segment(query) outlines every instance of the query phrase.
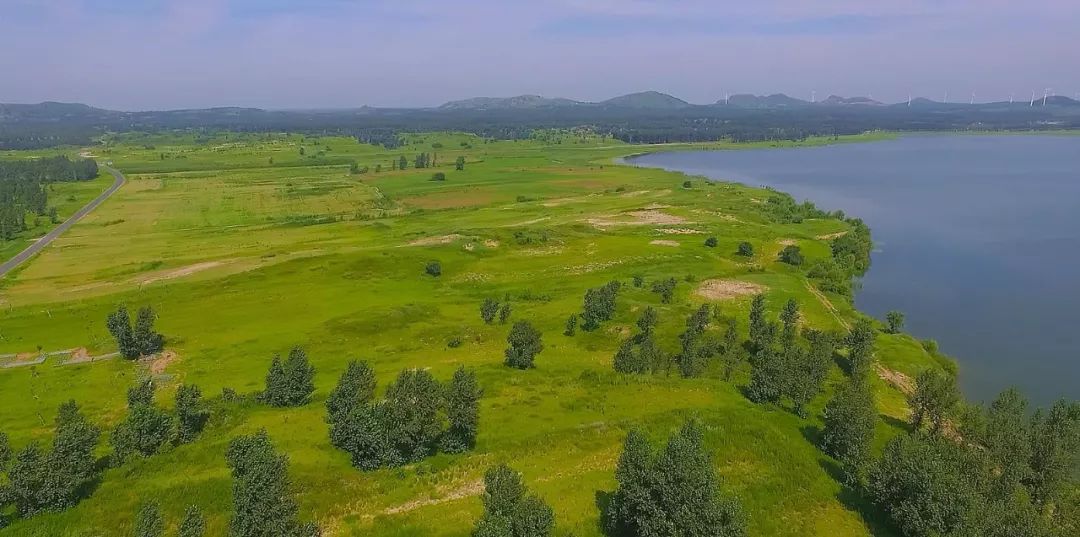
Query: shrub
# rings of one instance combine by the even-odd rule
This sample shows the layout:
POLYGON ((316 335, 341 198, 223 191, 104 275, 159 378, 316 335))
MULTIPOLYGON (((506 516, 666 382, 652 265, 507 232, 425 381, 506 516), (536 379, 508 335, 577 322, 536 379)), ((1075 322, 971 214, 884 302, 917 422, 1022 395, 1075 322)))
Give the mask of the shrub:
POLYGON ((692 182, 689 180, 687 180, 682 183, 682 187, 685 189, 689 189, 692 188, 692 182))
POLYGON ((444 172, 437 172, 432 175, 431 180, 434 181, 444 181, 446 180, 446 176, 444 172))
POLYGON ((715 236, 711 236, 706 239, 704 243, 706 247, 715 248, 718 244, 718 240, 715 236))
POLYGON ((438 261, 432 261, 426 264, 425 273, 433 277, 437 277, 441 276, 441 263, 438 261))
POLYGON ((799 247, 794 245, 788 245, 782 249, 779 255, 779 260, 783 262, 794 266, 798 266, 802 264, 804 260, 799 247))
POLYGON ((314 389, 313 381, 315 370, 309 363, 306 354, 302 348, 294 347, 283 364, 278 356, 274 357, 266 378, 266 387, 260 398, 266 403, 276 407, 290 407, 301 406, 309 402, 314 389))
POLYGON ((478 432, 479 412, 479 400, 482 394, 474 373, 461 367, 455 372, 451 381, 446 400, 446 410, 449 427, 442 437, 441 442, 443 451, 450 453, 459 453, 472 449, 475 445, 476 437, 478 432))
POLYGON ((752 244, 744 241, 739 244, 737 254, 746 257, 752 257, 754 254, 754 250, 752 244))
POLYGON ((505 365, 519 369, 529 369, 534 367, 534 357, 544 349, 541 338, 541 333, 537 330, 527 321, 516 321, 507 338, 508 346, 505 352, 505 365))
POLYGON ((537 496, 530 495, 522 482, 519 474, 506 465, 499 465, 488 470, 484 477, 485 490, 482 498, 484 513, 478 521, 473 533, 473 537, 546 537, 551 535, 554 527, 554 515, 552 509, 537 496))
POLYGON ((893 310, 886 313, 887 331, 892 334, 897 334, 901 332, 905 323, 905 317, 903 313, 897 310, 893 310))
POLYGON ((490 298, 486 298, 480 306, 480 314, 482 319, 486 324, 490 324, 494 321, 499 309, 499 303, 497 300, 490 298))

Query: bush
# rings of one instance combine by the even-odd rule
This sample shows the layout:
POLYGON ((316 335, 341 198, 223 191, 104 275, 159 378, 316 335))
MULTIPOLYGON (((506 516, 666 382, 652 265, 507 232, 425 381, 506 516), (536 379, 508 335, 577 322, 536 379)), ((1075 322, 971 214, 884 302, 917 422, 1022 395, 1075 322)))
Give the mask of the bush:
POLYGON ((737 254, 746 257, 752 257, 754 254, 754 250, 752 244, 744 241, 739 244, 737 254))
POLYGON ((803 265, 802 264, 804 260, 799 247, 794 245, 784 246, 779 255, 779 260, 785 263, 795 266, 803 265))
POLYGON ((274 357, 266 378, 266 387, 260 398, 269 405, 277 407, 292 407, 301 406, 309 402, 314 389, 313 381, 315 370, 309 363, 306 354, 302 348, 294 347, 283 364, 278 356, 274 357))
POLYGON ((897 310, 893 310, 886 313, 887 332, 891 334, 897 334, 901 332, 905 323, 905 317, 903 313, 897 310))
POLYGON ((494 321, 499 310, 499 303, 497 300, 490 298, 486 298, 480 306, 480 315, 485 324, 490 324, 494 321))
POLYGON ((507 338, 508 346, 505 352, 505 365, 519 369, 529 369, 534 367, 534 357, 544 349, 541 339, 541 333, 537 330, 527 321, 516 321, 507 338))
POLYGON ((688 189, 692 188, 692 182, 689 180, 687 180, 683 182, 682 186, 684 189, 688 189))
POLYGON ((473 533, 473 537, 547 537, 552 534, 554 526, 554 515, 552 509, 539 497, 528 494, 519 474, 504 464, 489 469, 484 476, 485 491, 482 497, 484 513, 478 521, 473 533))
POLYGON ((431 180, 432 181, 444 181, 446 180, 446 176, 444 172, 437 172, 432 175, 431 180))
POLYGON ((438 261, 432 261, 426 264, 425 273, 433 277, 437 277, 441 276, 441 263, 438 261))
POLYGON ((706 239, 704 243, 706 247, 714 248, 718 245, 718 241, 716 237, 715 236, 711 236, 706 239))

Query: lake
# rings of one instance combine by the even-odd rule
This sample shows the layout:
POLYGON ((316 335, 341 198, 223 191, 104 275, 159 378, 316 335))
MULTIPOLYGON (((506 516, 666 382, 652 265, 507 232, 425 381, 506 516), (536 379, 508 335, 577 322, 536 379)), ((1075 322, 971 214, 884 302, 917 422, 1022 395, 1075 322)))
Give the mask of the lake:
POLYGON ((635 165, 662 168, 755 186, 770 186, 829 210, 840 209, 869 223, 875 242, 873 263, 855 299, 858 308, 881 319, 892 308, 907 314, 907 331, 920 338, 932 338, 961 364, 961 385, 969 399, 987 402, 1006 386, 1018 386, 1034 402, 1043 406, 1060 397, 1080 399, 1080 136, 996 136, 912 135, 889 141, 804 148, 656 153, 628 159, 635 165))

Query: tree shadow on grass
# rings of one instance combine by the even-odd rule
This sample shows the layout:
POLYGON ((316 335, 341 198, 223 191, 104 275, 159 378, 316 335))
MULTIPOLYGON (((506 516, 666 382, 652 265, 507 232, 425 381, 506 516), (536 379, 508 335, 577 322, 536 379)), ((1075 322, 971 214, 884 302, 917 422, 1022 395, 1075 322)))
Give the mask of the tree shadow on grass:
MULTIPOLYGON (((841 489, 836 496, 837 500, 845 507, 859 514, 871 535, 875 537, 899 537, 900 535, 891 524, 886 513, 856 489, 843 484, 841 489)), ((838 463, 831 459, 823 457, 819 459, 819 464, 828 475, 841 484, 845 481, 843 470, 838 463)), ((809 434, 805 430, 811 428, 807 426, 804 430, 804 435, 809 434)))
POLYGON ((902 420, 888 415, 882 414, 880 417, 886 424, 897 429, 908 433, 912 433, 912 426, 908 421, 902 420))
POLYGON ((800 431, 802 435, 811 445, 820 447, 822 443, 823 429, 815 425, 807 425, 800 428, 800 431))
POLYGON ((609 513, 615 493, 601 490, 595 491, 595 504, 600 514, 597 524, 600 532, 604 535, 613 535, 605 522, 609 519, 609 513))

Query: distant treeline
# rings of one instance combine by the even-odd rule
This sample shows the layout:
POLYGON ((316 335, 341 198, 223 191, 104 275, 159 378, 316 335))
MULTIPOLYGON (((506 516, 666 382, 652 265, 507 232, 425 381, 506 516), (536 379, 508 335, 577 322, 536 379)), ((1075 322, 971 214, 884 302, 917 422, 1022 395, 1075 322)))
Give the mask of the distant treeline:
POLYGON ((240 132, 287 132, 348 135, 365 142, 393 148, 399 144, 398 135, 404 132, 445 131, 466 132, 493 139, 527 139, 534 130, 589 126, 595 131, 630 143, 697 142, 731 139, 741 141, 800 140, 813 135, 824 136, 854 134, 874 130, 915 131, 994 130, 1036 130, 1080 128, 1080 106, 1027 106, 996 104, 978 105, 942 104, 910 106, 896 105, 884 106, 860 105, 751 109, 718 105, 675 108, 573 107, 474 110, 454 109, 364 109, 331 111, 269 111, 257 109, 233 108, 152 112, 118 112, 70 104, 48 103, 39 105, 0 105, 0 149, 19 149, 86 144, 104 132, 161 131, 180 129, 230 130, 240 132))
POLYGON ((49 208, 46 185, 50 183, 91 179, 98 175, 97 163, 91 159, 70 160, 65 156, 15 161, 0 160, 0 240, 12 240, 20 233, 26 230, 26 214, 31 213, 40 217, 48 214, 55 220, 57 216, 54 208, 49 208))

